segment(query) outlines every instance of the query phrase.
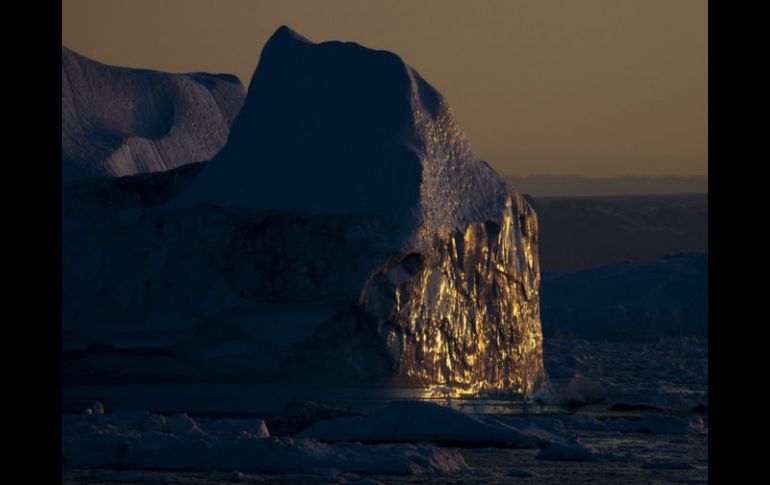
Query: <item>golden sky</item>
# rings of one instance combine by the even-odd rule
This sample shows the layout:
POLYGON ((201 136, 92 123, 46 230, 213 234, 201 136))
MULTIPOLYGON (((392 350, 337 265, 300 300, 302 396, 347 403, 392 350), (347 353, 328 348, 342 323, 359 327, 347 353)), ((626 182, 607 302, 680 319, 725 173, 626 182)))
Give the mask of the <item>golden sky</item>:
POLYGON ((231 72, 248 84, 266 39, 283 23, 314 41, 343 40, 397 53, 446 96, 477 154, 502 174, 574 174, 590 176, 707 174, 708 83, 707 0, 393 0, 389 1, 353 0, 62 0, 62 44, 79 53, 105 63, 178 72, 190 71, 231 72))

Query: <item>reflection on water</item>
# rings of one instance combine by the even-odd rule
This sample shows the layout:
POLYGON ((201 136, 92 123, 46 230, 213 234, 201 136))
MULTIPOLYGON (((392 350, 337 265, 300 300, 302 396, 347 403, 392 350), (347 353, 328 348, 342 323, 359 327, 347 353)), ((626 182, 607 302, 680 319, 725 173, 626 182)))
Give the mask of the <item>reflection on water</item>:
POLYGON ((332 388, 327 385, 309 385, 273 383, 188 383, 182 384, 106 385, 102 386, 67 385, 62 388, 63 412, 81 412, 95 400, 101 400, 109 411, 119 409, 144 409, 160 413, 183 412, 201 415, 221 415, 266 416, 277 412, 288 403, 294 401, 311 401, 335 406, 359 412, 375 412, 394 400, 424 400, 466 411, 481 414, 519 415, 524 414, 547 414, 565 412, 561 407, 529 402, 518 396, 496 396, 492 397, 452 396, 436 388, 364 386, 356 386, 332 388))

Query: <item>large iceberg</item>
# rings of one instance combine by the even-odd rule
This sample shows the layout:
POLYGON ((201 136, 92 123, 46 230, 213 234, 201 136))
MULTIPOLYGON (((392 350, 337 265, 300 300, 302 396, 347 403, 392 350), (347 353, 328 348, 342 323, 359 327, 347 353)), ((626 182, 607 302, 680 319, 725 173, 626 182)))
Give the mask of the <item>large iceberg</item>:
POLYGON ((282 26, 265 45, 243 107, 232 125, 226 146, 211 161, 157 174, 77 183, 65 190, 63 232, 65 382, 110 382, 146 380, 329 380, 438 388, 452 393, 507 392, 531 396, 545 388, 540 318, 537 216, 528 201, 474 154, 444 98, 395 54, 340 42, 313 43, 282 26))

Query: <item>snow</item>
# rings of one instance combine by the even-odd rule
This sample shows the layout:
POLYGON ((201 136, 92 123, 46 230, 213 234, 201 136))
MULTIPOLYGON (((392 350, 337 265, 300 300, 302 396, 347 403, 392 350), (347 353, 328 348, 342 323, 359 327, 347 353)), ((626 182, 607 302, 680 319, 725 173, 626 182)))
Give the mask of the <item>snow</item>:
POLYGON ((486 420, 445 406, 423 401, 394 401, 379 412, 369 417, 365 416, 331 419, 318 422, 298 434, 297 437, 310 437, 325 441, 397 442, 401 441, 412 442, 422 441, 439 443, 490 444, 505 446, 532 448, 545 444, 559 441, 563 438, 551 432, 531 426, 515 426, 493 419, 486 420))
MULTIPOLYGON (((64 415, 62 422, 62 449, 66 465, 75 468, 121 468, 144 470, 202 470, 313 473, 414 474, 442 472, 450 473, 469 469, 458 452, 429 445, 396 444, 392 445, 365 445, 353 443, 325 444, 312 439, 301 439, 269 437, 263 420, 247 420, 218 423, 214 420, 196 420, 185 414, 176 414, 169 418, 144 412, 131 412, 88 416, 84 415, 64 415)), ((134 475, 125 475, 130 480, 134 475)))
POLYGON ((109 66, 84 57, 62 46, 62 178, 65 183, 90 178, 115 177, 167 170, 189 163, 210 160, 227 141, 229 126, 240 109, 245 95, 244 88, 236 76, 199 73, 175 74, 156 71, 109 66))

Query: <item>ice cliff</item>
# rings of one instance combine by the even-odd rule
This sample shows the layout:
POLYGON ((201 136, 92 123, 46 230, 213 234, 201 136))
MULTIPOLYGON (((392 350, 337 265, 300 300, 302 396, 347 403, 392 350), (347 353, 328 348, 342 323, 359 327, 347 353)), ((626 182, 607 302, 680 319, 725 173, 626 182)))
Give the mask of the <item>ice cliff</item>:
POLYGON ((125 176, 148 172, 165 171, 188 163, 206 161, 213 157, 226 142, 230 125, 240 109, 245 97, 244 87, 236 77, 231 75, 199 73, 179 74, 111 66, 94 61, 62 46, 62 177, 64 182, 85 178, 125 176))
POLYGON ((473 153, 444 98, 396 55, 342 42, 313 43, 283 26, 266 43, 243 106, 232 125, 227 143, 213 160, 159 174, 78 183, 65 190, 63 242, 65 381, 161 379, 325 380, 383 382, 472 393, 485 390, 532 394, 544 387, 539 300, 538 228, 536 215, 528 202, 473 153))

